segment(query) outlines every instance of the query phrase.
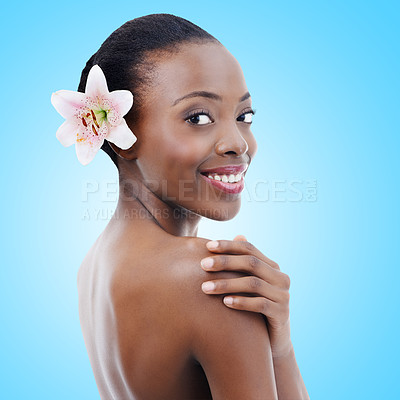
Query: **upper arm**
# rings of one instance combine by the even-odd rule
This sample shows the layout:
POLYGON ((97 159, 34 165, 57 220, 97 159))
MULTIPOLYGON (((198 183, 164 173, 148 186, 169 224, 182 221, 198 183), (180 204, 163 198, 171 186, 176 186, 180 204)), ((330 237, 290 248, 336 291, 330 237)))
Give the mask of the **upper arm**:
POLYGON ((192 292, 195 301, 189 303, 191 308, 189 317, 192 340, 192 353, 201 365, 207 377, 211 391, 214 400, 258 400, 277 399, 277 394, 268 331, 264 320, 261 314, 247 311, 231 309, 224 305, 222 300, 225 295, 213 295, 205 294, 201 289, 201 283, 207 280, 238 277, 244 275, 234 272, 205 272, 199 266, 196 259, 193 266, 196 272, 192 292))

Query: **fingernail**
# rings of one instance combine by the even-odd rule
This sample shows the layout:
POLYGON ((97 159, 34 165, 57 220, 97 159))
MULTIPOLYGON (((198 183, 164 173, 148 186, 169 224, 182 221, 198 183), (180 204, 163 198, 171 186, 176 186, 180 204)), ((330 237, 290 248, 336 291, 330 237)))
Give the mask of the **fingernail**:
POLYGON ((212 258, 205 258, 201 260, 201 266, 206 269, 208 269, 212 267, 214 262, 212 258))
POLYGON ((202 290, 206 291, 210 291, 214 289, 215 288, 215 284, 212 282, 206 282, 202 284, 202 290))
POLYGON ((210 241, 206 243, 206 246, 210 249, 214 249, 218 247, 218 241, 210 241))
POLYGON ((233 303, 233 298, 231 297, 224 297, 223 301, 224 301, 225 304, 232 305, 233 303))

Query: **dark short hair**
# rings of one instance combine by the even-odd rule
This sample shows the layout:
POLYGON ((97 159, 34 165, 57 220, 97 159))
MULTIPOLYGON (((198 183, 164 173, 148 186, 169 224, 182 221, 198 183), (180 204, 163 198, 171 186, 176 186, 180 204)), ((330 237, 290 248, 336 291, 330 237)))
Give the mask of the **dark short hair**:
MULTIPOLYGON (((102 44, 99 49, 87 62, 82 72, 78 90, 84 93, 88 74, 92 66, 98 64, 102 69, 106 77, 109 91, 125 89, 132 91, 134 102, 132 107, 125 119, 133 123, 137 120, 146 90, 151 80, 151 74, 155 67, 155 63, 149 56, 164 52, 173 53, 179 51, 179 45, 185 43, 198 43, 213 42, 220 43, 216 38, 198 26, 183 18, 168 13, 160 13, 147 15, 133 19, 125 23, 111 34, 102 44)), ((101 149, 107 153, 118 168, 117 156, 106 139, 101 149)))

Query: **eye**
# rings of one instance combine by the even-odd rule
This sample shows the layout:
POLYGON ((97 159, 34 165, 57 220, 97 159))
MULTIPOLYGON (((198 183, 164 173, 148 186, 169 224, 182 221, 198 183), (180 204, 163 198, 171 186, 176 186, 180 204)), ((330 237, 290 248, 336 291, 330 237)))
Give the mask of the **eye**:
POLYGON ((197 110, 185 116, 185 122, 186 120, 189 124, 196 125, 206 125, 213 122, 210 115, 209 115, 208 111, 204 110, 197 110), (207 122, 207 120, 209 120, 212 122, 207 122))
POLYGON ((245 123, 250 124, 252 123, 252 118, 255 113, 255 110, 251 109, 249 109, 244 112, 238 117, 238 120, 245 123), (243 118, 243 119, 240 118, 244 117, 243 118))

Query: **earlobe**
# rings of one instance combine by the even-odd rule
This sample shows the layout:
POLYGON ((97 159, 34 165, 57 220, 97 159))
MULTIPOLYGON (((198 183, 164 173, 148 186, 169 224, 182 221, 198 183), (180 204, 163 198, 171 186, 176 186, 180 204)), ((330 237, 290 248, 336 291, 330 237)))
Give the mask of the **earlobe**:
POLYGON ((109 144, 113 151, 120 157, 126 160, 133 160, 137 158, 137 150, 134 143, 130 148, 124 150, 120 148, 113 143, 109 142, 109 144))

